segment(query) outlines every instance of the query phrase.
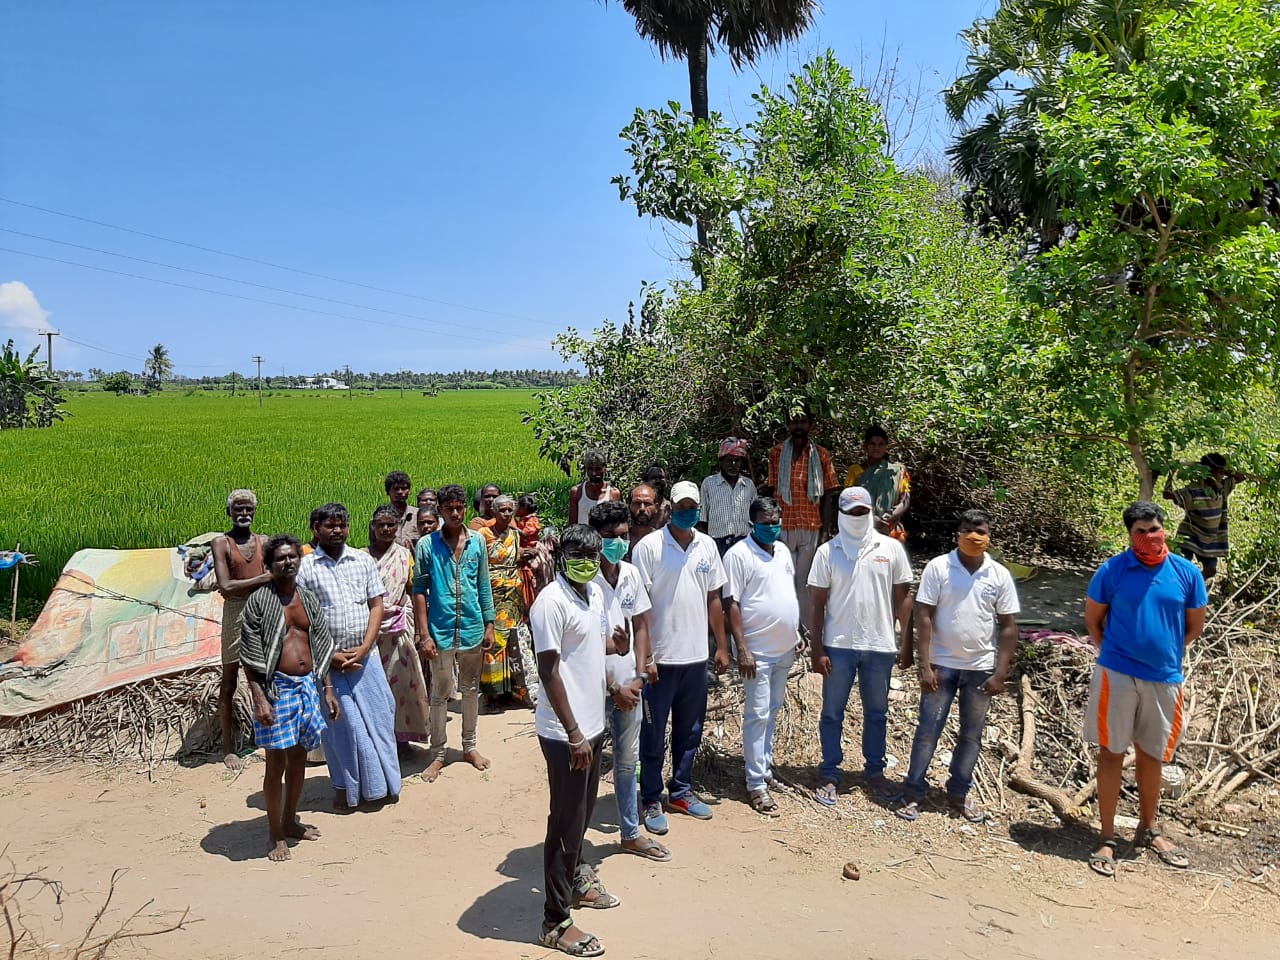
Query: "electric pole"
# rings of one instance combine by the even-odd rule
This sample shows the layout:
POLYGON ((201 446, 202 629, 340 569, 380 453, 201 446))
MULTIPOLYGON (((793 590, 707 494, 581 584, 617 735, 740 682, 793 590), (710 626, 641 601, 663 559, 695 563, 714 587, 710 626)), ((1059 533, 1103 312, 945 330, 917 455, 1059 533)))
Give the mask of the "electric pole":
POLYGON ((349 364, 345 366, 348 394, 348 398, 352 400, 352 385, 351 370, 349 364))
POLYGON ((261 368, 263 361, 263 357, 259 356, 255 356, 251 358, 257 365, 257 389, 260 409, 263 405, 261 368))
POLYGON ((52 351, 52 338, 61 334, 54 331, 38 331, 38 335, 45 337, 47 341, 46 358, 48 373, 51 378, 55 376, 53 364, 52 351))

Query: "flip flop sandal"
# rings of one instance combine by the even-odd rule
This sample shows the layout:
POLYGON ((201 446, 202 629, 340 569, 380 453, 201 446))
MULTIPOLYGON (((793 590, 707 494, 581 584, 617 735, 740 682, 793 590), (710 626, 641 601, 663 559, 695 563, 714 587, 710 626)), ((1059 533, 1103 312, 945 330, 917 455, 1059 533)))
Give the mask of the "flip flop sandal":
POLYGON ((914 822, 918 820, 919 814, 919 806, 917 802, 913 801, 908 802, 904 800, 893 812, 899 818, 909 822, 914 822))
POLYGON ((764 816, 775 817, 779 816, 779 808, 765 787, 750 792, 749 799, 754 811, 764 816))
POLYGON ((1100 850, 1109 850, 1109 853, 1096 852, 1089 854, 1088 865, 1095 873, 1108 878, 1114 878, 1116 869, 1115 849, 1118 843, 1113 839, 1102 840, 1100 844, 1100 850))
POLYGON ((595 935, 587 935, 575 942, 567 942, 563 940, 564 934, 573 926, 573 922, 570 918, 553 927, 544 927, 539 941, 542 945, 575 957, 600 957, 606 952, 595 935))
POLYGON ((837 805, 838 801, 837 786, 832 783, 827 783, 819 787, 814 794, 814 799, 821 804, 828 807, 833 807, 837 805))
POLYGON ((660 844, 646 837, 638 837, 642 844, 640 847, 621 847, 625 852, 658 862, 666 862, 672 859, 672 853, 660 844))
POLYGON ((1162 850, 1154 846, 1153 841, 1158 838, 1168 839, 1159 828, 1150 828, 1143 831, 1135 840, 1135 846, 1148 848, 1165 864, 1176 869, 1186 869, 1190 866, 1189 859, 1183 849, 1175 845, 1168 849, 1162 850))
POLYGON ((967 798, 962 802, 948 801, 949 808, 970 823, 979 824, 985 822, 987 818, 986 812, 973 801, 967 798))

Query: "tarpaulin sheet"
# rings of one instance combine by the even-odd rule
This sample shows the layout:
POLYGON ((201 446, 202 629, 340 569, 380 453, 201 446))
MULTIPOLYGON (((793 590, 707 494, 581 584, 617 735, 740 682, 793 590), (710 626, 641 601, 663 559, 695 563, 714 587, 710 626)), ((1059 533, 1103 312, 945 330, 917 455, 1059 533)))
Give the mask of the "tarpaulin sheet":
POLYGON ((12 660, 0 667, 0 717, 18 717, 68 703, 137 681, 178 673, 219 662, 222 600, 218 592, 198 592, 183 571, 183 560, 174 549, 120 550, 90 549, 78 551, 66 565, 46 605, 12 660))

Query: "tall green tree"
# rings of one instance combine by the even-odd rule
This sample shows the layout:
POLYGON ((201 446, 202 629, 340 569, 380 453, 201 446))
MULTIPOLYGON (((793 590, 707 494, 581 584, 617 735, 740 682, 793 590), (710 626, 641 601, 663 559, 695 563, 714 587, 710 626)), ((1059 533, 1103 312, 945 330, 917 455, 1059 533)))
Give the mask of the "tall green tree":
POLYGON ((1185 448, 1226 445, 1257 474, 1280 472, 1275 452, 1264 451, 1249 430, 1251 391, 1280 381, 1280 213, 1271 174, 1280 168, 1280 21, 1270 0, 1197 0, 1150 23, 1144 58, 1120 72, 1108 54, 1093 52, 1072 55, 1053 89, 1060 108, 1037 121, 1048 175, 1062 193, 1065 217, 1076 226, 1058 247, 1040 256, 1026 272, 1024 291, 1040 308, 1019 313, 1017 323, 1022 348, 1009 352, 1014 376, 1040 387, 1011 394, 1030 401, 1025 426, 1120 445, 1133 461, 1141 496, 1151 497, 1155 479, 1185 448))
POLYGON ((164 380, 172 376, 173 366, 168 350, 163 344, 156 344, 149 353, 144 364, 144 373, 153 389, 159 390, 164 380))
POLYGON ((1185 5, 1189 0, 1002 0, 994 14, 978 19, 960 35, 969 47, 965 71, 944 92, 944 102, 951 119, 965 125, 948 152, 956 172, 967 185, 966 201, 972 220, 989 229, 1025 231, 1038 249, 1049 249, 1061 238, 1064 226, 1058 189, 1049 176, 1041 141, 1040 116, 1059 114, 1064 106, 1058 95, 1058 83, 1071 55, 1089 52, 1111 69, 1122 73, 1145 55, 1146 29, 1159 12, 1185 5))
MULTIPOLYGON (((652 43, 662 58, 685 60, 688 69, 691 113, 698 122, 710 121, 710 110, 707 83, 709 57, 719 49, 727 54, 734 69, 741 70, 767 52, 801 35, 809 28, 819 8, 816 0, 622 0, 622 6, 635 19, 637 32, 652 43)), ((705 221, 698 217, 696 221, 699 254, 704 254, 710 247, 705 221)))

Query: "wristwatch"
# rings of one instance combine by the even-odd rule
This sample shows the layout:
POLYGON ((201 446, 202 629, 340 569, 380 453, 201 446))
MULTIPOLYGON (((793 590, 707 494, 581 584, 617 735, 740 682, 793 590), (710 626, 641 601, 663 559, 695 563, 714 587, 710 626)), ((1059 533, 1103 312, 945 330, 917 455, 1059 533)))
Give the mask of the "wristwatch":
POLYGON ((607 687, 607 693, 611 696, 615 695, 620 691, 620 686, 615 682, 611 681, 607 687))

